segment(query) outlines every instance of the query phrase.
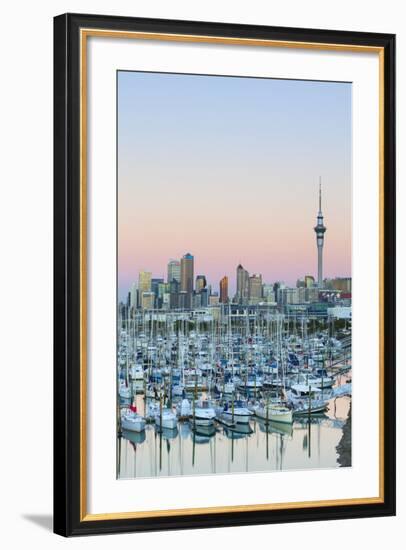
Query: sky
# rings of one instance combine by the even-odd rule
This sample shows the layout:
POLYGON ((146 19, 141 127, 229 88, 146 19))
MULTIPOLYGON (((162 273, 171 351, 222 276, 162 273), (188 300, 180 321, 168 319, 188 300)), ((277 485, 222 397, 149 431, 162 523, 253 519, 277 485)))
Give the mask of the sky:
POLYGON ((240 263, 251 273, 261 273, 264 282, 282 281, 291 285, 306 274, 317 276, 317 250, 314 230, 318 208, 319 175, 322 181, 323 211, 326 228, 324 250, 324 277, 351 276, 351 84, 326 82, 118 71, 118 299, 123 299, 141 270, 151 271, 154 277, 166 277, 167 262, 189 252, 195 257, 195 275, 204 274, 215 291, 222 276, 228 275, 230 295, 235 291, 236 266, 240 263))

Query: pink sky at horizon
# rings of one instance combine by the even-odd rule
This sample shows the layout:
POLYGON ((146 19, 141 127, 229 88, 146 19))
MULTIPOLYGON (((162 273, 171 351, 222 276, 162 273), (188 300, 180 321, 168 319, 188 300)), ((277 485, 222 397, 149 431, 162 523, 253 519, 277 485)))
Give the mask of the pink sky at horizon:
POLYGON ((179 259, 188 251, 195 257, 195 275, 204 274, 215 291, 224 275, 229 277, 230 295, 235 291, 236 266, 240 263, 251 273, 261 273, 265 283, 281 280, 291 285, 306 274, 317 276, 317 250, 314 230, 318 207, 318 180, 322 177, 324 222, 327 227, 324 250, 324 277, 351 276, 351 88, 349 84, 166 75, 146 75, 142 73, 120 73, 119 84, 118 233, 118 277, 119 299, 124 299, 132 283, 137 281, 139 270, 151 271, 154 277, 165 277, 169 259, 179 259))

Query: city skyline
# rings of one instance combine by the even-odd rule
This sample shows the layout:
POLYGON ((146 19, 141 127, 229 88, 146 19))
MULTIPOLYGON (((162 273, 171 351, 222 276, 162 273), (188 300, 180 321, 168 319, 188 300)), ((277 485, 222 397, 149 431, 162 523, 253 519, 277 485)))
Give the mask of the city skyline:
POLYGON ((260 273, 264 282, 282 281, 293 286, 298 278, 309 274, 317 278, 317 252, 313 229, 318 206, 316 196, 320 174, 323 182, 323 212, 329 229, 323 252, 323 271, 326 278, 351 276, 351 86, 343 83, 308 82, 239 78, 118 72, 118 288, 119 300, 124 300, 141 270, 151 271, 153 278, 166 278, 167 264, 172 257, 180 260, 189 249, 195 257, 194 275, 204 274, 217 292, 221 278, 227 275, 229 295, 235 295, 235 268, 240 263, 251 273, 260 273))
POLYGON ((352 277, 338 276, 334 278, 317 279, 312 275, 306 274, 297 278, 295 285, 288 285, 281 281, 264 281, 260 273, 251 273, 240 264, 235 269, 235 293, 229 293, 229 277, 225 274, 218 283, 218 287, 214 286, 212 281, 208 280, 204 274, 197 274, 194 278, 194 256, 187 251, 180 260, 170 259, 167 264, 167 277, 154 278, 150 271, 140 271, 138 275, 138 282, 134 282, 124 298, 120 302, 120 306, 126 304, 132 308, 139 309, 162 309, 166 310, 181 309, 197 309, 220 304, 245 305, 280 305, 284 303, 301 304, 306 304, 328 300, 333 301, 340 299, 351 300, 352 277), (181 269, 173 270, 174 264, 181 269))

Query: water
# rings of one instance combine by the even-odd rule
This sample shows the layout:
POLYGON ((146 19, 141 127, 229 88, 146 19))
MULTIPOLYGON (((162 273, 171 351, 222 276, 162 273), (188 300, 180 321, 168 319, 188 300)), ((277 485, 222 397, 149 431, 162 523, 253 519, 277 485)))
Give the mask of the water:
MULTIPOLYGON (((257 419, 251 421, 249 426, 240 425, 236 431, 217 424, 213 433, 193 432, 190 422, 179 422, 177 430, 165 430, 161 432, 152 424, 146 426, 145 433, 126 432, 117 440, 118 464, 118 477, 122 479, 193 475, 201 475, 303 469, 337 468, 341 465, 349 465, 351 460, 350 435, 350 397, 341 397, 330 401, 328 409, 325 414, 311 417, 310 424, 307 417, 295 420, 293 424, 266 423, 257 419), (342 441, 343 431, 348 433, 342 441), (342 439, 339 450, 336 449, 342 439)), ((137 395, 137 403, 142 414, 143 398, 137 395)))

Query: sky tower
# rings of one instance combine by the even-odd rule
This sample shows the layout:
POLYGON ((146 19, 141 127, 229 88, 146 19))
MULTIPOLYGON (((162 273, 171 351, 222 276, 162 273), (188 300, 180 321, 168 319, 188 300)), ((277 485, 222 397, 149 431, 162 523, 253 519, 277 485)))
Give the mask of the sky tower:
POLYGON ((323 254, 324 238, 324 234, 327 228, 324 226, 321 202, 321 176, 319 182, 319 209, 317 217, 317 225, 313 228, 316 234, 316 238, 318 254, 318 288, 323 288, 323 254))

